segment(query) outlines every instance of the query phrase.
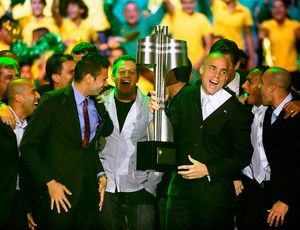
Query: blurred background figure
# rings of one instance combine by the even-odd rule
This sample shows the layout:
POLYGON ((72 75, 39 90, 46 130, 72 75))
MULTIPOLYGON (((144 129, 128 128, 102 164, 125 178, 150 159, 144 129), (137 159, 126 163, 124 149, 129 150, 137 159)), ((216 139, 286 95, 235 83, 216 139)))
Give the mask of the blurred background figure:
POLYGON ((268 59, 272 61, 268 65, 284 68, 290 72, 292 80, 292 86, 298 91, 300 91, 300 76, 298 63, 297 63, 299 52, 297 48, 297 42, 300 38, 300 22, 298 21, 289 19, 288 14, 288 2, 281 0, 274 0, 271 12, 272 18, 264 21, 260 24, 259 29, 259 38, 262 43, 263 49, 269 51, 263 56, 264 60, 268 59), (266 39, 268 39, 269 43, 266 43, 266 39))

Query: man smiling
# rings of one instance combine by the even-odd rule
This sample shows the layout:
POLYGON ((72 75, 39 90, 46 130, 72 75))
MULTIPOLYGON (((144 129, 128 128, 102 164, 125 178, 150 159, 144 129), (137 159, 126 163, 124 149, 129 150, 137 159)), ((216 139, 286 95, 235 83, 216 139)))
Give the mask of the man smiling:
POLYGON ((124 55, 114 60, 112 72, 112 79, 115 83, 116 87, 108 96, 103 96, 107 110, 114 124, 114 129, 112 134, 106 138, 106 145, 104 149, 100 154, 100 158, 104 167, 108 179, 108 183, 105 195, 105 201, 102 214, 103 218, 104 229, 122 229, 127 218, 129 229, 154 229, 155 217, 155 200, 156 188, 162 177, 161 173, 150 171, 142 171, 136 170, 136 147, 138 141, 145 141, 147 137, 147 127, 152 117, 147 107, 149 98, 140 91, 136 86, 138 79, 138 72, 134 57, 129 55, 124 55))
MULTIPOLYGON (((234 229, 234 206, 236 199, 233 183, 233 176, 250 162, 252 151, 250 139, 250 131, 252 116, 234 96, 222 88, 226 82, 229 64, 225 55, 219 52, 213 52, 206 57, 200 69, 202 76, 202 86, 188 87, 182 90, 180 96, 169 109, 167 114, 174 128, 174 139, 178 142, 179 156, 179 163, 178 172, 173 174, 169 189, 167 209, 167 229, 234 229)), ((152 95, 149 105, 150 111, 159 108, 156 97, 152 95)))

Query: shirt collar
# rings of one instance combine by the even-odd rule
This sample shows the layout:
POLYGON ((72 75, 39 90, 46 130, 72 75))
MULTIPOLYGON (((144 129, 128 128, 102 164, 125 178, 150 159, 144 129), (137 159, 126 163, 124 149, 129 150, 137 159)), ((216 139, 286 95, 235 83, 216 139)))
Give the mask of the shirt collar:
POLYGON ((207 95, 203 90, 202 86, 201 85, 201 100, 203 97, 207 97, 208 98, 210 102, 213 107, 214 108, 218 108, 221 104, 232 96, 232 95, 222 88, 217 92, 213 95, 207 95))
POLYGON ((72 84, 72 86, 74 93, 75 100, 77 105, 79 105, 84 101, 86 97, 85 97, 78 91, 74 85, 74 81, 72 84))
POLYGON ((279 115, 282 110, 284 105, 288 102, 292 100, 293 98, 290 92, 286 97, 279 105, 276 109, 275 108, 273 112, 276 116, 280 116, 279 115))
POLYGON ((19 118, 11 107, 8 105, 9 110, 10 109, 14 116, 17 122, 16 125, 16 127, 20 128, 24 128, 27 126, 27 122, 26 119, 22 121, 22 120, 19 119, 19 118))

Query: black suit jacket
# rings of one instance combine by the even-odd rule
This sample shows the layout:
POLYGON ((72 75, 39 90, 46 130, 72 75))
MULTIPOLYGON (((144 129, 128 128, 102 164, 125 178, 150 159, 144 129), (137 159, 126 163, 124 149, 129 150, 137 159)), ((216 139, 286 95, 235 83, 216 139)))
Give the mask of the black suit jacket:
POLYGON ((6 222, 11 213, 14 204, 14 200, 16 192, 16 188, 17 176, 19 172, 19 154, 16 137, 11 127, 3 123, 1 119, 0 120, 0 179, 0 222, 0 226, 6 222))
POLYGON ((235 96, 231 96, 227 101, 203 121, 201 107, 200 86, 184 88, 173 105, 168 111, 168 115, 173 125, 174 129, 175 139, 179 144, 180 165, 191 164, 188 160, 188 153, 193 158, 203 163, 207 166, 210 175, 211 183, 206 176, 200 179, 186 180, 177 175, 172 180, 169 190, 169 195, 177 197, 190 195, 193 201, 203 204, 216 206, 231 207, 236 203, 236 197, 233 182, 233 177, 250 162, 253 150, 250 139, 251 126, 253 114, 249 111, 239 102, 235 96))
POLYGON ((46 203, 50 207, 50 198, 45 185, 53 179, 65 185, 72 193, 68 198, 73 208, 76 207, 80 196, 84 177, 86 178, 89 194, 90 203, 93 207, 98 209, 99 198, 97 173, 104 171, 101 163, 99 159, 95 144, 100 135, 107 136, 112 132, 113 126, 108 114, 103 104, 95 103, 96 108, 103 121, 103 125, 98 130, 95 136, 84 150, 82 146, 82 140, 78 115, 73 89, 69 84, 66 88, 45 93, 37 108, 33 114, 25 131, 21 146, 22 158, 30 171, 33 178, 37 186, 45 186, 45 191, 44 196, 46 203))
POLYGON ((289 117, 288 119, 284 119, 284 109, 280 114, 276 120, 272 125, 267 125, 270 121, 267 115, 269 107, 264 118, 263 141, 265 150, 271 169, 271 181, 273 193, 273 202, 281 201, 290 206, 289 212, 295 208, 299 211, 300 199, 300 182, 299 177, 300 175, 299 156, 300 118, 299 114, 294 117, 289 117))
POLYGON ((24 208, 27 213, 32 212, 33 201, 35 192, 29 185, 32 185, 29 177, 23 166, 20 161, 18 148, 16 136, 14 132, 11 127, 3 123, 0 118, 0 182, 0 203, 1 201, 0 210, 0 226, 6 222, 10 216, 15 204, 14 204, 16 193, 17 177, 19 174, 19 180, 20 194, 22 198, 22 204, 24 208))

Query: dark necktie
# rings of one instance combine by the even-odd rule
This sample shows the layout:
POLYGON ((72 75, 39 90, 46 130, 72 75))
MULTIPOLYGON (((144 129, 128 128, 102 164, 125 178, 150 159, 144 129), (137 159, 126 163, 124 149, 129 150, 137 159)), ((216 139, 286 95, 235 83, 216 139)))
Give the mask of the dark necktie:
POLYGON ((86 147, 89 142, 90 136, 90 125, 88 111, 88 99, 85 99, 83 103, 83 107, 84 121, 84 135, 83 144, 83 148, 87 148, 86 147))
POLYGON ((263 129, 264 131, 268 130, 271 126, 271 119, 273 111, 273 108, 270 106, 269 106, 266 111, 263 123, 263 129))

